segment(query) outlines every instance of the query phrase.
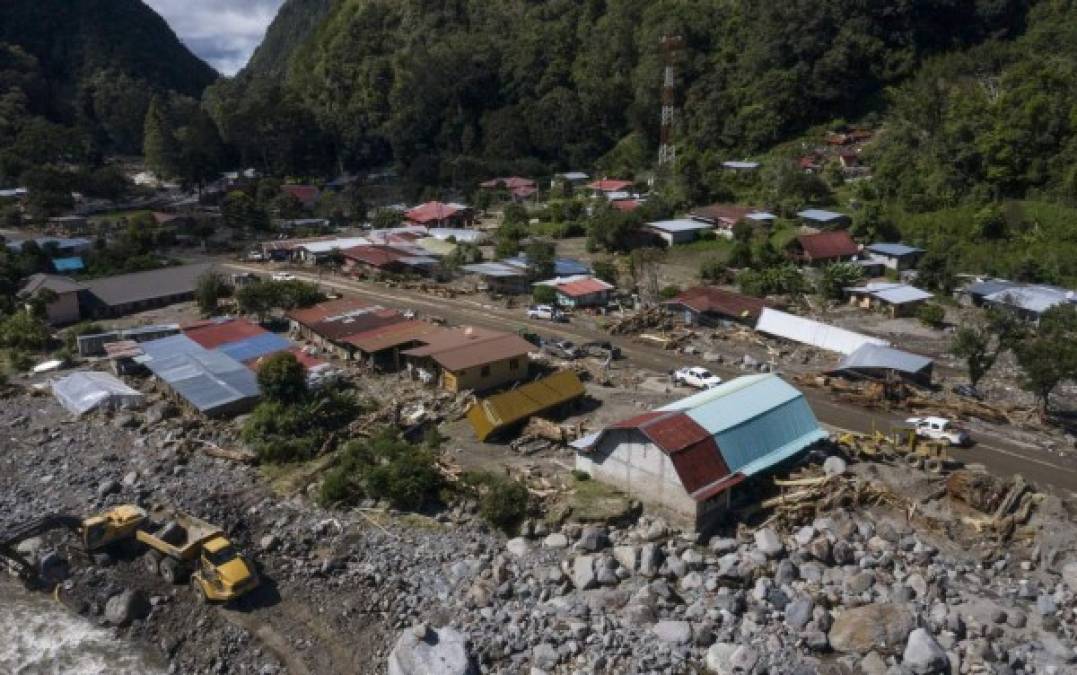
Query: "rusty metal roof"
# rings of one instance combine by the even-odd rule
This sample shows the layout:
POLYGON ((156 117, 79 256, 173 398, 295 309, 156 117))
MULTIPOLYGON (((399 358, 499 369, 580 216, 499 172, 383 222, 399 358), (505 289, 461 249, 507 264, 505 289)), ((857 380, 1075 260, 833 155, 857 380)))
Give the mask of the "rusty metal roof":
POLYGON ((183 333, 206 349, 213 349, 227 343, 236 342, 267 333, 265 329, 245 319, 237 318, 228 318, 202 321, 182 326, 183 333))
POLYGON ((419 320, 407 320, 373 329, 359 334, 348 336, 344 341, 356 347, 366 353, 374 353, 387 349, 404 345, 415 341, 426 342, 423 338, 427 338, 447 329, 442 328, 431 323, 419 320))
POLYGON ((515 334, 469 328, 465 330, 456 329, 434 334, 429 344, 402 352, 409 357, 430 357, 443 368, 450 371, 458 371, 514 357, 523 356, 535 350, 535 346, 515 334))

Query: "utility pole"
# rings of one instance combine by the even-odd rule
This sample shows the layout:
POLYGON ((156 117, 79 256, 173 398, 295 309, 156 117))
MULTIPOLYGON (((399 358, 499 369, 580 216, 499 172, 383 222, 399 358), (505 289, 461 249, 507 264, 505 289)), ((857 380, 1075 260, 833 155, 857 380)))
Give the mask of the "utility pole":
POLYGON ((684 41, 681 35, 664 34, 660 41, 663 54, 664 68, 663 75, 660 140, 658 162, 659 166, 674 162, 676 158, 676 148, 672 143, 676 101, 675 70, 674 66, 677 53, 683 48, 684 41))

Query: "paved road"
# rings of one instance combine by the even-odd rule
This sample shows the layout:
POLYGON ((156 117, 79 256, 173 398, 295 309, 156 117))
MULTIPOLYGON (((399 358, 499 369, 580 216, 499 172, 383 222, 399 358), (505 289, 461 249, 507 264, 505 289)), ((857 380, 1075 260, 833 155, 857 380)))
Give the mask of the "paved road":
MULTIPOLYGON (((443 318, 457 325, 471 324, 494 329, 515 331, 521 328, 581 343, 596 340, 607 340, 619 346, 630 362, 654 371, 665 372, 684 365, 705 365, 724 378, 744 374, 738 370, 718 367, 687 355, 675 354, 581 325, 528 320, 521 310, 509 310, 490 303, 480 296, 464 296, 450 300, 412 290, 385 287, 339 277, 292 271, 298 278, 393 308, 410 308, 443 318)), ((1019 473, 1041 486, 1050 486, 1062 493, 1077 496, 1077 465, 1053 456, 1042 449, 999 438, 978 438, 974 448, 951 450, 953 457, 965 462, 978 462, 999 475, 1008 476, 1019 473)), ((831 429, 870 432, 876 429, 887 431, 905 418, 901 415, 869 410, 830 399, 824 392, 805 388, 804 392, 819 420, 831 429)), ((241 271, 267 274, 264 267, 227 262, 228 267, 241 271)))

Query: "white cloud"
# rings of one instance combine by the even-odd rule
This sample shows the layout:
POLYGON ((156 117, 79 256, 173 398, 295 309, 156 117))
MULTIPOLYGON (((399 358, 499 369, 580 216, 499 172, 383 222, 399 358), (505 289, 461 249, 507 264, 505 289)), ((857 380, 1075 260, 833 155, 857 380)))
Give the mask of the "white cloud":
POLYGON ((166 19, 182 41, 195 53, 226 75, 232 75, 245 65, 254 50, 262 40, 266 29, 284 0, 145 0, 145 2, 166 19))

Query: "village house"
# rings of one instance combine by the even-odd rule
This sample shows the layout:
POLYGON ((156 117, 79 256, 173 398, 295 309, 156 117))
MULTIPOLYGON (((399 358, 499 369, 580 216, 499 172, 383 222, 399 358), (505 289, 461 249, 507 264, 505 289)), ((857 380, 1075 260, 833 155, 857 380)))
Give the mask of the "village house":
POLYGON ((800 235, 791 242, 791 255, 794 260, 807 265, 823 265, 832 263, 852 260, 859 255, 860 249, 846 230, 836 230, 812 234, 800 235))
POLYGON ((588 183, 585 187, 593 197, 603 197, 610 199, 612 195, 619 193, 625 193, 634 185, 633 181, 627 180, 611 179, 605 178, 588 183))
POLYGON ((201 414, 211 417, 226 417, 248 412, 257 404, 261 394, 255 373, 238 361, 222 352, 204 347, 184 334, 141 343, 142 354, 133 359, 150 370, 159 386, 175 400, 201 414))
POLYGON ((702 232, 714 230, 713 226, 707 223, 691 219, 672 219, 668 220, 650 222, 645 225, 644 229, 663 241, 668 246, 689 243, 698 239, 702 232))
POLYGON ((730 161, 722 161, 722 168, 735 172, 754 172, 760 168, 760 162, 744 161, 728 160, 730 161))
POLYGON ((711 225, 717 233, 732 239, 734 227, 741 222, 746 222, 754 226, 770 226, 777 217, 773 214, 751 207, 716 203, 693 210, 688 216, 694 220, 711 225))
POLYGON ((960 291, 964 304, 972 304, 976 306, 993 307, 1009 312, 1026 321, 1038 323, 1043 314, 1053 307, 1065 304, 1077 304, 1077 292, 1062 287, 1040 284, 1025 284, 998 279, 987 279, 967 285, 960 291))
POLYGON ((431 382, 450 392, 482 391, 528 378, 529 370, 529 353, 536 349, 533 344, 514 334, 470 327, 441 332, 423 337, 425 344, 402 352, 410 370, 416 372, 419 378, 431 382))
POLYGON ((38 293, 44 291, 50 291, 55 294, 56 298, 45 306, 47 324, 55 326, 64 325, 78 322, 81 317, 79 295, 84 290, 84 286, 66 277, 38 273, 30 276, 18 293, 18 297, 25 302, 29 301, 38 293))
POLYGON ((751 494, 750 482, 803 453, 809 447, 827 438, 802 393, 772 373, 742 377, 678 401, 609 426, 572 444, 577 450, 575 468, 665 512, 676 523, 693 528, 702 535, 711 532, 740 489, 751 494))
POLYGON ((473 275, 479 278, 481 287, 493 295, 525 295, 531 292, 531 287, 526 269, 500 262, 485 262, 464 265, 461 269, 467 274, 473 275))
POLYGON ((290 310, 286 315, 292 335, 310 342, 322 349, 343 359, 352 359, 356 348, 346 341, 347 337, 406 320, 398 311, 350 298, 340 298, 306 308, 290 310))
POLYGON ((870 282, 864 285, 845 289, 851 304, 866 309, 885 311, 892 318, 913 316, 922 304, 934 296, 930 293, 906 284, 887 282, 870 282))
POLYGON ((401 355, 403 351, 424 345, 427 337, 448 330, 430 322, 418 320, 405 320, 378 327, 342 338, 353 350, 353 358, 379 370, 388 371, 397 371, 404 365, 401 355))
POLYGON ((506 191, 515 202, 523 201, 535 195, 538 191, 536 181, 526 178, 513 176, 511 177, 500 177, 485 181, 479 184, 480 189, 488 191, 506 191))
POLYGON ((701 286, 685 290, 677 297, 663 303, 663 307, 682 316, 685 324, 693 326, 715 326, 725 321, 732 321, 754 326, 766 304, 762 299, 747 296, 734 292, 710 286, 701 286))
POLYGON ((402 250, 394 246, 380 245, 364 245, 341 250, 340 255, 343 260, 342 268, 344 272, 352 274, 360 273, 365 274, 384 273, 429 275, 437 268, 437 260, 427 255, 425 250, 402 250))
POLYGON ((852 222, 848 215, 830 211, 818 209, 807 209, 796 214, 804 224, 814 227, 823 228, 843 227, 847 226, 852 222))
POLYGON ((444 203, 437 201, 429 201, 406 211, 404 215, 408 223, 429 227, 464 228, 474 223, 474 211, 468 206, 457 203, 444 203))
POLYGON ((320 197, 320 191, 317 187, 309 185, 282 185, 280 189, 284 193, 293 196, 301 203, 304 208, 309 210, 315 207, 320 197))
POLYGON ((625 213, 630 213, 639 209, 642 205, 643 201, 639 199, 629 198, 613 200, 610 203, 611 207, 620 212, 625 213))
POLYGON ((7 248, 14 252, 21 252, 22 248, 27 241, 32 241, 38 248, 48 251, 54 251, 57 256, 64 257, 79 256, 90 252, 93 247, 93 241, 89 239, 80 237, 72 238, 50 237, 39 237, 29 240, 14 240, 6 242, 7 248))
POLYGON ((564 187, 573 188, 581 185, 591 177, 586 173, 577 171, 569 171, 571 172, 556 173, 551 181, 551 189, 564 188, 564 187))
POLYGON ((87 218, 83 216, 73 215, 67 215, 63 216, 51 217, 46 221, 50 232, 62 232, 71 235, 75 235, 87 233, 90 229, 89 222, 87 218))
POLYGON ((868 255, 870 261, 875 261, 894 271, 902 271, 916 268, 925 251, 923 249, 899 243, 874 243, 865 247, 865 251, 868 255))
POLYGON ((572 308, 583 307, 604 307, 609 304, 611 294, 615 287, 606 282, 588 275, 574 275, 567 277, 559 277, 554 279, 537 282, 533 285, 551 287, 555 291, 558 305, 564 307, 572 308))

